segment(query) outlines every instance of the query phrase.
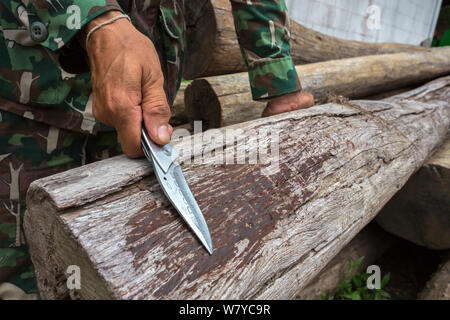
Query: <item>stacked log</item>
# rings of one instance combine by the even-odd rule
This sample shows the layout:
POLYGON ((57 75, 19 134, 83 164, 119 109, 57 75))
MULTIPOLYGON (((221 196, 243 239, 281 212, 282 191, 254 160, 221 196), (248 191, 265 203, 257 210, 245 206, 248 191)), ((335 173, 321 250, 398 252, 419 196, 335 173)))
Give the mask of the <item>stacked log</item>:
MULTIPOLYGON (((247 69, 244 63, 237 39, 229 0, 190 0, 185 2, 186 10, 187 38, 187 45, 186 64, 183 77, 190 79, 241 72, 247 69)), ((366 43, 335 38, 307 28, 291 20, 291 53, 294 63, 298 65, 330 60, 387 53, 426 51, 423 47, 389 43, 366 43)))
POLYGON ((368 252, 376 256, 391 244, 389 239, 372 248, 368 243, 377 235, 369 230, 355 237, 435 151, 445 138, 450 124, 450 77, 439 79, 420 88, 382 101, 349 101, 345 98, 358 98, 419 83, 450 73, 449 48, 432 49, 396 44, 369 44, 326 36, 292 22, 292 55, 304 89, 313 93, 317 102, 334 102, 269 118, 241 122, 259 118, 266 103, 251 101, 247 74, 222 75, 246 70, 236 39, 229 0, 193 0, 186 2, 187 44, 185 79, 217 75, 221 76, 196 80, 187 89, 184 85, 173 107, 172 125, 183 124, 186 114, 192 120, 204 120, 205 129, 237 124, 233 126, 188 137, 175 142, 175 147, 183 150, 200 143, 194 154, 182 154, 181 161, 186 178, 204 214, 210 229, 215 249, 210 257, 189 230, 163 194, 147 160, 131 160, 121 156, 95 163, 33 182, 29 189, 24 224, 41 297, 47 299, 81 298, 92 299, 253 299, 309 297, 340 279, 343 254, 368 252), (258 133, 265 130, 279 138, 275 155, 277 166, 264 162, 249 164, 250 155, 262 149, 258 133), (228 151, 245 140, 245 163, 226 165, 216 163, 218 158, 228 159, 228 151), (82 269, 81 286, 77 289, 69 289, 66 283, 69 266, 82 269), (211 144, 211 134, 224 137, 230 128, 242 132, 237 141, 218 140, 218 144, 211 144), (201 163, 189 161, 199 155, 204 157, 201 163), (332 259, 350 242, 339 258, 332 259))
MULTIPOLYGON (((387 54, 338 60, 299 66, 296 68, 304 90, 312 93, 317 103, 326 102, 329 97, 338 95, 353 99, 361 98, 370 95, 423 82, 441 76, 450 74, 450 47, 428 49, 423 52, 387 54)), ((252 101, 247 72, 237 74, 227 75, 195 80, 187 87, 185 94, 185 103, 186 111, 191 123, 196 120, 202 120, 204 129, 226 126, 259 118, 266 105, 265 101, 252 101)))
POLYGON ((414 100, 414 94, 407 99, 380 101, 353 101, 342 104, 333 103, 248 122, 215 131, 217 138, 231 129, 240 129, 240 142, 245 141, 246 163, 225 165, 217 163, 217 159, 227 157, 237 142, 228 140, 211 144, 211 131, 187 137, 174 144, 177 149, 184 150, 199 142, 194 155, 204 155, 201 162, 192 162, 190 153, 180 158, 186 179, 203 212, 213 240, 214 254, 210 256, 192 234, 164 196, 148 162, 144 160, 131 160, 121 156, 94 163, 33 182, 27 194, 27 212, 25 216, 25 230, 41 296, 48 299, 75 296, 82 298, 139 299, 267 299, 294 298, 360 230, 372 220, 381 209, 435 150, 445 137, 450 123, 450 106, 448 100, 438 100, 448 93, 450 81, 448 77, 422 87, 421 101, 414 100), (250 155, 267 143, 267 139, 258 139, 258 132, 271 131, 278 147, 273 146, 278 167, 269 162, 248 163, 250 155), (79 266, 83 273, 80 290, 66 287, 67 267, 73 265, 79 266))

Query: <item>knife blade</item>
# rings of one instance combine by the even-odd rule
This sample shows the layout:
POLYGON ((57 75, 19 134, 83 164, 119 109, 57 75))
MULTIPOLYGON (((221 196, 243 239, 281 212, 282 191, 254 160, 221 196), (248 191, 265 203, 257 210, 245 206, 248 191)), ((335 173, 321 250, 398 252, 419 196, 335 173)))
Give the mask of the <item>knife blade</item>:
POLYGON ((141 144, 146 157, 152 164, 158 181, 164 193, 171 203, 181 216, 210 254, 213 254, 213 249, 212 242, 209 230, 203 215, 185 179, 181 168, 179 164, 176 160, 178 158, 178 154, 174 147, 169 144, 162 147, 152 141, 143 124, 142 129, 141 144))

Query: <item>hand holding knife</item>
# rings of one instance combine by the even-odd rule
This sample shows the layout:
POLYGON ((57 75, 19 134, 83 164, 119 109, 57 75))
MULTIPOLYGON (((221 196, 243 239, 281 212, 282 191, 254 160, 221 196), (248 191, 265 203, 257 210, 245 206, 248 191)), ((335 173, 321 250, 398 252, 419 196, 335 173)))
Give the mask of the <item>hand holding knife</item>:
POLYGON ((211 238, 209 230, 203 215, 185 179, 180 166, 175 160, 178 158, 178 154, 174 148, 170 144, 160 147, 151 140, 144 126, 143 125, 142 130, 141 142, 142 148, 146 157, 153 165, 155 174, 164 193, 169 200, 211 255, 213 251, 211 238))

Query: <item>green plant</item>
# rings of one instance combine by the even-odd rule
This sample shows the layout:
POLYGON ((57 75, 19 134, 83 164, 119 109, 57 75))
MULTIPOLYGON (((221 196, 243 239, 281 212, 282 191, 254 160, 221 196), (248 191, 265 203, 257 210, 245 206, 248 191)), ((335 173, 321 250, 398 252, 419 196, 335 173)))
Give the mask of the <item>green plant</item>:
POLYGON ((334 295, 329 292, 325 295, 320 295, 320 300, 385 300, 391 297, 389 293, 384 289, 390 279, 390 273, 387 273, 382 279, 380 285, 381 289, 368 289, 366 284, 368 279, 371 275, 367 273, 363 273, 357 272, 352 278, 351 275, 354 269, 362 262, 365 257, 363 256, 353 262, 352 262, 351 258, 348 259, 347 274, 346 280, 342 281, 339 285, 335 294, 334 295))

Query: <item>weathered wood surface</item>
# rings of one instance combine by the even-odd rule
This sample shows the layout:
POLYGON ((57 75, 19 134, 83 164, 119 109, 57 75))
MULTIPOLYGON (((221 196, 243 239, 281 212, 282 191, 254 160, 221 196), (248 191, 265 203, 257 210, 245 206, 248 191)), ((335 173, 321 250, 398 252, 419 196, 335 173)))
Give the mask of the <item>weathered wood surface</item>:
POLYGON ((350 279, 358 272, 365 272, 368 266, 370 265, 385 253, 395 242, 395 237, 391 236, 375 224, 370 223, 337 254, 322 270, 295 298, 301 300, 318 300, 320 295, 324 295, 329 292, 334 294, 338 288, 339 284, 346 279, 350 279), (353 262, 364 256, 363 261, 350 273, 348 273, 348 259, 351 259, 353 262))
MULTIPOLYGON (((450 249, 450 139, 447 140, 432 157, 415 173, 407 183, 387 204, 376 218, 377 222, 387 231, 395 235, 425 247, 432 249, 450 249)), ((448 99, 450 102, 450 95, 448 99)))
MULTIPOLYGON (((450 74, 450 47, 432 49, 417 53, 401 53, 385 55, 379 55, 338 60, 299 66, 296 68, 304 90, 312 93, 317 104, 325 102, 330 95, 340 95, 353 99, 361 98, 381 92, 419 83, 441 76, 450 74)), ((266 101, 258 102, 252 100, 247 72, 230 75, 212 77, 193 81, 186 90, 185 102, 187 115, 191 123, 196 120, 203 120, 205 129, 226 126, 259 118, 266 105, 266 101)))
MULTIPOLYGON (((383 209, 377 217, 377 222, 387 231, 419 245, 434 249, 450 249, 450 197, 450 140, 448 134, 447 139, 427 161, 411 178, 400 192, 393 197, 383 209)), ((423 87, 386 99, 392 101, 412 98, 418 101, 428 101, 433 98, 443 101, 450 101, 450 90, 435 90, 442 87, 446 84, 438 80, 431 83, 434 87, 433 93, 423 87)))
POLYGON ((69 265, 78 265, 82 273, 80 290, 71 292, 71 296, 86 298, 151 299, 197 298, 212 299, 293 298, 377 213, 423 163, 444 138, 450 123, 449 101, 434 101, 432 96, 449 89, 450 77, 441 80, 445 85, 437 89, 435 83, 427 87, 431 101, 425 102, 406 100, 392 102, 378 101, 353 101, 344 105, 329 104, 249 122, 228 128, 241 128, 247 151, 255 151, 256 130, 271 130, 279 134, 279 171, 268 175, 268 163, 224 165, 212 161, 233 149, 233 142, 222 152, 206 138, 211 131, 187 137, 174 145, 179 151, 200 140, 197 151, 206 154, 202 162, 187 162, 187 155, 181 156, 184 174, 204 214, 212 235, 215 252, 211 257, 198 242, 163 195, 148 163, 144 160, 129 160, 122 156, 102 161, 33 182, 28 190, 24 225, 41 295, 47 299, 67 297, 66 270, 69 265), (208 153, 215 148, 215 154, 208 153))
MULTIPOLYGON (((187 39, 186 65, 184 71, 184 79, 189 79, 240 72, 247 70, 238 44, 229 0, 190 0, 185 2, 186 10, 187 39)), ((291 55, 296 65, 338 59, 388 53, 419 51, 426 50, 422 47, 390 43, 368 43, 339 39, 307 28, 291 20, 291 55)))

